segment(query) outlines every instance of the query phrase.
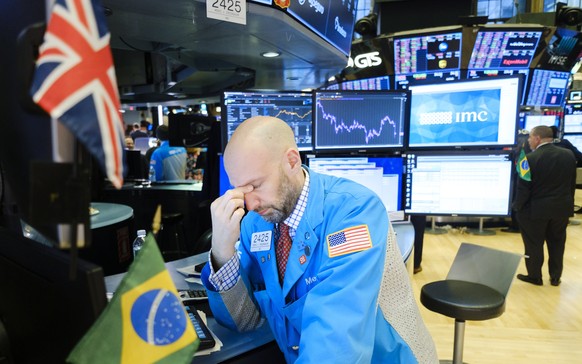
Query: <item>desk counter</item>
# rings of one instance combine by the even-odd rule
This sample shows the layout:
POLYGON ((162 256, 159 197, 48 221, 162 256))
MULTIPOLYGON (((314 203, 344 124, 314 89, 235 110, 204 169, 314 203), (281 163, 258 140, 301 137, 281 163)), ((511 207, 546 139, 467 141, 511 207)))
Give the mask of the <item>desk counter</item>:
MULTIPOLYGON (((221 350, 205 356, 196 356, 192 363, 213 364, 228 360, 249 352, 256 349, 273 342, 274 338, 267 322, 259 329, 251 332, 243 333, 236 333, 218 324, 215 319, 207 313, 208 328, 222 341, 223 345, 221 350)), ((208 257, 208 252, 182 259, 166 263, 166 266, 178 290, 195 289, 199 289, 203 288, 200 284, 185 282, 185 277, 176 270, 178 268, 195 265, 207 261, 208 257)), ((404 260, 406 262, 410 256, 413 249, 414 234, 414 230, 411 223, 405 222, 392 224, 397 235, 398 244, 404 260)), ((124 274, 116 274, 105 278, 107 292, 114 292, 116 288, 119 284, 124 274)))

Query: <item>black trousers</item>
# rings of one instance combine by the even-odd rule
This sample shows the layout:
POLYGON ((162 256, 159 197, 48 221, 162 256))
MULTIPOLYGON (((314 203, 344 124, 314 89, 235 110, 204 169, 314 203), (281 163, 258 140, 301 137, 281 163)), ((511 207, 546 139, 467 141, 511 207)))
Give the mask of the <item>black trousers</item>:
POLYGON ((410 220, 413 226, 415 234, 414 241, 414 252, 413 254, 414 258, 413 267, 417 268, 421 266, 422 259, 423 249, 424 234, 427 221, 427 215, 411 215, 410 220))
POLYGON ((552 280, 560 280, 563 269, 563 258, 565 250, 566 235, 566 231, 569 221, 568 217, 541 219, 531 219, 527 213, 517 212, 517 216, 521 234, 524 243, 525 253, 529 258, 525 259, 527 271, 529 276, 535 279, 542 278, 542 268, 544 260, 544 240, 547 244, 548 254, 549 255, 548 266, 549 275, 552 280))

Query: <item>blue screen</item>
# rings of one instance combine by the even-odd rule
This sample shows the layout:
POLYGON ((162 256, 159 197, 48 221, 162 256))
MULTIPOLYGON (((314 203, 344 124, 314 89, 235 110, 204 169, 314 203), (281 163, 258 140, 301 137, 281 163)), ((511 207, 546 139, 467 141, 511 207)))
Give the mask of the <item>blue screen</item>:
POLYGON ((409 94, 405 91, 346 91, 315 91, 314 96, 315 150, 366 150, 388 148, 402 148, 404 144, 404 132, 409 113, 409 94))
POLYGON ((276 117, 284 121, 293 129, 297 145, 300 151, 308 151, 312 150, 312 97, 311 93, 303 92, 271 92, 249 91, 225 91, 222 96, 222 116, 221 121, 223 136, 223 145, 225 146, 236 128, 245 120, 254 116, 271 116, 276 117))
POLYGON ((527 94, 526 105, 534 106, 555 107, 561 107, 564 103, 569 81, 571 75, 570 72, 548 70, 534 69, 533 72, 527 94))
POLYGON ((377 157, 322 157, 308 156, 308 164, 311 169, 320 173, 332 175, 349 179, 359 183, 367 187, 376 193, 383 202, 389 212, 402 210, 402 202, 403 160, 402 156, 377 157))
POLYGON ((472 147, 509 146, 515 143, 517 128, 517 115, 519 106, 520 82, 519 77, 493 78, 461 81, 427 85, 411 86, 411 113, 410 117, 408 147, 412 149, 416 148, 437 147, 472 147))

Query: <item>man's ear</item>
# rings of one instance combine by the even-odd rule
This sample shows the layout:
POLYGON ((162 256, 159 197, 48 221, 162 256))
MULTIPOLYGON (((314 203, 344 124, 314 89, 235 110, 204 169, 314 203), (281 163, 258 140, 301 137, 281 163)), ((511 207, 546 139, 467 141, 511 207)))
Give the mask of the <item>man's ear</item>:
POLYGON ((290 148, 286 151, 285 156, 286 159, 285 163, 288 167, 289 165, 290 170, 296 172, 297 170, 301 170, 301 164, 302 166, 301 157, 297 150, 293 148, 290 148))

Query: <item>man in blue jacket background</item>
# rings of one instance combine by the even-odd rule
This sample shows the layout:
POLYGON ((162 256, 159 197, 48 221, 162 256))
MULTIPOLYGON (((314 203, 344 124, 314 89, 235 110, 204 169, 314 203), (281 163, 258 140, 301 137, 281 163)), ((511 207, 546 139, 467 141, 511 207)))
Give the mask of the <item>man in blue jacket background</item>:
POLYGON ((414 299, 403 262, 397 248, 386 210, 382 202, 373 192, 357 183, 340 178, 319 174, 302 165, 292 130, 284 121, 271 117, 254 117, 242 123, 233 134, 224 153, 225 169, 234 188, 213 202, 211 208, 213 235, 209 263, 203 270, 202 279, 208 291, 210 306, 217 321, 236 331, 252 330, 267 321, 288 363, 438 363, 433 341, 423 323, 414 299), (288 242, 291 248, 282 249, 288 242))

